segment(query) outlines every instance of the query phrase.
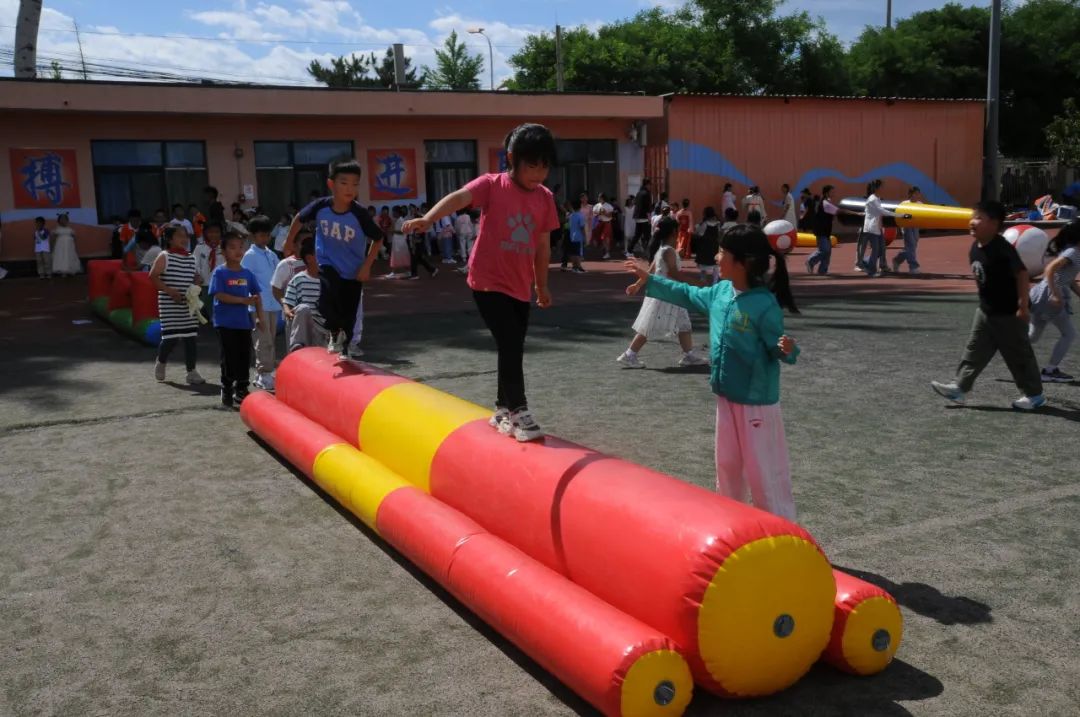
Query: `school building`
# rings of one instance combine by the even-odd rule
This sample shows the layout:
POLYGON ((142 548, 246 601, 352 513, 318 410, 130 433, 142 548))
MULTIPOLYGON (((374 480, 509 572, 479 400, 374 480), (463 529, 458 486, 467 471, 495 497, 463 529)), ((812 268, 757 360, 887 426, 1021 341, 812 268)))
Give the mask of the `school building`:
POLYGON ((82 258, 108 255, 112 219, 138 207, 147 220, 157 208, 204 203, 203 187, 216 186, 225 205, 261 206, 273 218, 324 188, 328 161, 353 155, 365 166, 360 202, 378 206, 433 201, 481 173, 504 168, 503 139, 521 121, 545 123, 558 138, 559 164, 548 179, 563 200, 587 192, 625 200, 647 176, 674 199, 689 198, 695 208, 718 203, 724 181, 732 181, 737 193, 756 183, 770 202, 779 202, 779 184, 818 189, 826 182, 838 186, 836 196, 859 194, 867 179, 883 177, 890 198, 916 182, 932 202, 967 204, 978 198, 982 156, 982 104, 975 101, 878 100, 854 98, 599 95, 486 92, 406 92, 313 88, 0 79, 0 262, 32 260, 33 218, 43 215, 52 227, 59 211, 69 212, 82 258))

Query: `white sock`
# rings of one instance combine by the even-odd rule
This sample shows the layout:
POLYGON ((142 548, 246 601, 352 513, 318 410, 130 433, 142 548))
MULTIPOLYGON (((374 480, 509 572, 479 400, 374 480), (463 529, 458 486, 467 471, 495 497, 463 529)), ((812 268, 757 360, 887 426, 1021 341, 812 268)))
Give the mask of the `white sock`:
POLYGON ((637 354, 637 352, 632 350, 628 348, 625 353, 628 358, 636 358, 637 354))

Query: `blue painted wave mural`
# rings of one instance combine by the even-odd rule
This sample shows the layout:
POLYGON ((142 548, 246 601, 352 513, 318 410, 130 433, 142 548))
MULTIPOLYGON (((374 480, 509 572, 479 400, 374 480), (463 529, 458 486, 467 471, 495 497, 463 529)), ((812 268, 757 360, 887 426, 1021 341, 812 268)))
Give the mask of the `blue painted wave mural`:
MULTIPOLYGON (((791 183, 794 192, 825 179, 832 179, 851 183, 862 184, 877 178, 897 180, 905 186, 916 185, 920 187, 926 200, 930 203, 948 205, 958 205, 957 201, 944 189, 919 169, 905 162, 893 162, 873 168, 857 176, 849 176, 834 168, 821 167, 808 170, 795 182, 791 183)), ((744 174, 720 152, 700 144, 673 139, 669 143, 669 169, 682 170, 723 177, 740 184, 749 186, 757 183, 744 174)))

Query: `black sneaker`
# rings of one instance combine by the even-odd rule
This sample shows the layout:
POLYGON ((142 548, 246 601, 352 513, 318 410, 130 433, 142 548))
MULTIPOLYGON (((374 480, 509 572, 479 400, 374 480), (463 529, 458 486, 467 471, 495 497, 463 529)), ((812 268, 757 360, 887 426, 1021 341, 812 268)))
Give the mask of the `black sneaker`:
POLYGON ((223 407, 232 409, 234 405, 233 393, 231 389, 222 387, 221 391, 220 400, 223 407))
POLYGON ((1058 383, 1065 383, 1074 381, 1074 376, 1064 373, 1060 369, 1056 368, 1051 371, 1044 369, 1041 372, 1041 379, 1043 382, 1058 383))
POLYGON ((235 389, 233 395, 234 399, 236 403, 240 403, 248 396, 249 392, 247 385, 238 385, 235 389))

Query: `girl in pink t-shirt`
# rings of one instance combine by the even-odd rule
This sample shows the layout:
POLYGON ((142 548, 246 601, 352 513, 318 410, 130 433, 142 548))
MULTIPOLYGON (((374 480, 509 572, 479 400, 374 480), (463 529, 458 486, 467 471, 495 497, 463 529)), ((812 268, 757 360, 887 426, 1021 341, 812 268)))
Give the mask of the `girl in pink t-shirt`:
POLYGON ((498 353, 498 387, 495 412, 489 423, 503 433, 523 442, 539 439, 544 435, 528 408, 524 385, 523 354, 533 288, 536 292, 538 306, 545 309, 552 304, 547 284, 550 255, 550 232, 560 226, 553 196, 543 183, 556 160, 555 141, 548 128, 537 124, 522 124, 506 137, 505 146, 509 170, 504 173, 483 175, 442 199, 421 218, 411 220, 402 228, 406 234, 426 232, 440 219, 469 206, 481 211, 479 228, 468 263, 468 282, 480 314, 495 340, 498 353))

